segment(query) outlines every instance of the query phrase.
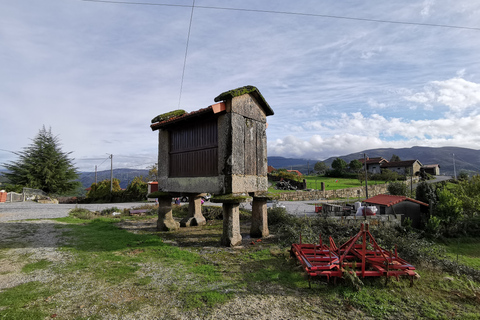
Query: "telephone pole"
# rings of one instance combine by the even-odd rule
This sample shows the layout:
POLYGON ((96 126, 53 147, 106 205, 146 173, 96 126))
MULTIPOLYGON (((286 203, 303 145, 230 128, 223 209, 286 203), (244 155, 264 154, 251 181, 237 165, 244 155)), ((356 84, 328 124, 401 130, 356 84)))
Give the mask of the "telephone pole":
POLYGON ((110 154, 111 166, 111 176, 110 181, 111 179, 111 184, 110 193, 114 192, 113 191, 113 154, 110 154))

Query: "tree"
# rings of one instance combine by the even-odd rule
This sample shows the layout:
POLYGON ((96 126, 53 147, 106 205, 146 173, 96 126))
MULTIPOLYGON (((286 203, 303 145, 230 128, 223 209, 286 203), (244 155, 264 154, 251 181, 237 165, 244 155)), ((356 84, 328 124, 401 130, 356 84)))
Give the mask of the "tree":
POLYGON ((397 155, 393 154, 389 162, 396 162, 401 161, 400 157, 397 155))
POLYGON ((112 185, 112 190, 115 194, 121 191, 120 180, 114 177, 112 182, 108 179, 103 180, 97 183, 92 184, 89 191, 87 192, 86 197, 95 200, 105 200, 111 198, 111 194, 110 190, 112 185))
POLYGON ((480 175, 476 175, 468 179, 464 180, 460 180, 455 192, 458 198, 463 204, 463 213, 469 217, 472 217, 480 213, 480 175))
POLYGON ((156 163, 150 167, 146 168, 149 169, 148 176, 149 181, 158 181, 158 164, 156 163))
POLYGON ((148 190, 148 185, 144 178, 141 176, 136 176, 132 181, 127 187, 125 193, 126 191, 126 196, 129 200, 133 201, 144 200, 146 197, 148 190))
POLYGON ((314 166, 314 170, 319 173, 323 173, 328 170, 328 166, 323 162, 316 162, 314 166))
POLYGON ((75 190, 80 183, 74 180, 78 179, 78 174, 69 156, 72 152, 63 152, 60 147, 60 142, 58 136, 54 136, 51 131, 51 127, 48 131, 43 127, 32 141, 32 143, 22 151, 15 153, 19 156, 19 160, 4 164, 8 171, 4 174, 12 184, 32 188, 40 189, 47 193, 51 193, 64 194, 75 190))
POLYGON ((391 195, 406 196, 408 191, 407 188, 406 184, 402 182, 390 182, 388 185, 387 189, 388 191, 391 195))
POLYGON ((416 200, 435 206, 437 199, 436 193, 434 187, 433 189, 432 185, 424 181, 423 181, 417 184, 415 195, 416 200))
POLYGON ((359 160, 355 159, 351 161, 350 162, 348 166, 351 171, 358 173, 363 167, 363 165, 359 160))
POLYGON ((446 188, 437 189, 438 202, 435 210, 436 215, 440 217, 447 225, 451 225, 455 223, 462 215, 463 210, 462 209, 462 201, 458 198, 446 188))
POLYGON ((336 172, 338 174, 343 174, 343 173, 347 167, 347 165, 346 161, 340 158, 336 158, 332 163, 331 166, 336 172))

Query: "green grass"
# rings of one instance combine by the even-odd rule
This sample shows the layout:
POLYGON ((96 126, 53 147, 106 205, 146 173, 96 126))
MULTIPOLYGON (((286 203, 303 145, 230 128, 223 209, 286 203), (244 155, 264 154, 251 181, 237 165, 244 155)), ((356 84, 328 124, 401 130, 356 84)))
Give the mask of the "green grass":
MULTIPOLYGON (((159 237, 149 234, 135 234, 118 228, 115 224, 115 219, 102 218, 91 220, 85 224, 70 224, 63 234, 73 239, 63 248, 77 255, 75 262, 64 267, 70 271, 88 270, 96 277, 112 283, 119 283, 129 279, 136 280, 136 271, 140 269, 138 262, 157 261, 161 260, 166 263, 174 263, 185 267, 199 262, 200 258, 196 254, 165 244, 159 237)), ((195 273, 195 269, 190 269, 195 273)))
POLYGON ((22 268, 22 272, 27 273, 34 272, 32 271, 46 269, 53 263, 47 260, 41 260, 36 262, 27 264, 22 268))
POLYGON ((24 320, 33 319, 44 319, 49 313, 42 309, 42 305, 37 301, 42 301, 53 294, 54 294, 54 291, 44 284, 39 282, 26 282, 28 283, 21 284, 15 287, 7 289, 0 293, 0 315, 0 319, 5 319, 14 320, 19 319, 24 320), (6 307, 4 310, 2 307, 6 307))
POLYGON ((460 263, 473 268, 480 269, 480 238, 460 238, 458 239, 447 239, 444 245, 447 251, 449 258, 460 263))
MULTIPOLYGON (((301 179, 305 179, 307 184, 307 188, 310 189, 321 190, 321 182, 324 182, 325 186, 325 190, 334 190, 364 186, 365 184, 361 182, 357 179, 337 178, 320 176, 302 176, 301 179)), ((277 190, 272 186, 268 191, 274 193, 289 192, 291 191, 277 190)), ((384 184, 384 181, 369 181, 368 183, 373 185, 380 184, 384 184)))

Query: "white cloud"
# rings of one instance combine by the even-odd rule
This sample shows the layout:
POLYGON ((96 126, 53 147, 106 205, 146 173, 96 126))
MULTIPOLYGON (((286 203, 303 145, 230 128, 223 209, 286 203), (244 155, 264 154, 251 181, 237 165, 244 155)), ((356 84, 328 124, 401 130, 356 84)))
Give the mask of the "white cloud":
POLYGON ((423 7, 421 11, 421 15, 424 17, 426 17, 430 15, 430 11, 435 2, 434 0, 425 0, 423 3, 423 7))
POLYGON ((479 106, 480 106, 480 84, 468 81, 464 79, 456 77, 445 81, 432 81, 426 86, 422 92, 418 92, 412 95, 403 96, 408 101, 423 104, 426 108, 430 108, 435 105, 443 105, 448 107, 451 112, 458 113, 463 113, 479 106))
POLYGON ((395 148, 417 146, 439 147, 452 145, 477 149, 480 144, 480 126, 476 125, 480 122, 480 115, 457 118, 449 118, 433 120, 409 120, 398 118, 388 118, 375 114, 369 117, 364 117, 360 112, 348 115, 344 114, 338 119, 329 123, 311 122, 307 123, 305 127, 323 129, 322 135, 312 134, 308 139, 290 135, 269 144, 269 155, 322 159, 338 155, 342 155, 364 150, 376 148, 390 147, 395 148), (328 128, 342 127, 342 131, 326 130, 328 128))

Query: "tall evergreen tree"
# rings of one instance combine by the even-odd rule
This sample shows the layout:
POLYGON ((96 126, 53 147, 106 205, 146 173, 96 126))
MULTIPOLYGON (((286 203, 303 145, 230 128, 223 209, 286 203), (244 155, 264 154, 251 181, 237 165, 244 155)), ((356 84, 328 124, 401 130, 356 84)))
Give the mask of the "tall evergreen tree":
POLYGON ((73 180, 78 179, 78 174, 69 156, 72 152, 63 152, 60 147, 60 142, 58 137, 53 135, 50 128, 47 132, 44 125, 30 145, 21 151, 16 153, 20 159, 3 165, 9 170, 4 174, 12 184, 21 185, 25 187, 40 189, 48 193, 64 194, 74 190, 78 186, 79 182, 73 180))

